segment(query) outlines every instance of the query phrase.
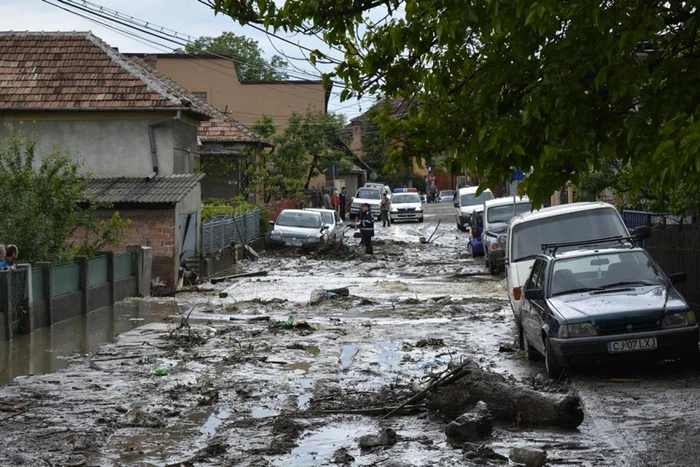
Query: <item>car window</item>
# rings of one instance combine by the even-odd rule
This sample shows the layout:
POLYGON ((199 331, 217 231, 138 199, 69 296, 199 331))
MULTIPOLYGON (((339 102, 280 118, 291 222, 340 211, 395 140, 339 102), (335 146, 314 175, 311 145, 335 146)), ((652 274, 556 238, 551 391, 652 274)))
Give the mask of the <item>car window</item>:
POLYGON ((533 267, 532 272, 525 287, 526 290, 542 290, 544 285, 544 275, 546 263, 541 258, 535 261, 533 267))
POLYGON ((493 199, 493 193, 484 191, 477 197, 476 193, 468 194, 463 194, 460 198, 460 202, 461 206, 468 206, 484 204, 483 203, 488 200, 493 199))
POLYGON ((454 197, 455 192, 451 190, 444 190, 440 192, 440 196, 443 197, 454 197))
POLYGON ((487 219, 489 223, 502 222, 508 222, 513 216, 531 212, 532 208, 532 204, 528 202, 526 203, 519 203, 515 204, 515 210, 513 204, 510 204, 501 206, 487 207, 487 219))
POLYGON ((421 203, 420 196, 416 193, 400 193, 398 194, 394 194, 391 201, 396 204, 403 203, 421 203))
POLYGON ((581 288, 604 289, 611 286, 628 284, 633 285, 661 285, 667 282, 658 266, 644 251, 634 251, 607 253, 574 258, 557 260, 553 267, 550 296, 564 294, 572 290, 581 288))
POLYGON ((375 189, 367 188, 368 189, 362 188, 358 190, 356 198, 367 199, 372 199, 376 200, 380 199, 380 194, 379 190, 375 189))
POLYGON ((617 212, 612 208, 604 208, 568 213, 521 223, 513 227, 511 243, 512 261, 516 262, 525 259, 529 259, 542 252, 542 244, 549 243, 586 241, 598 238, 611 237, 625 237, 629 235, 617 212))
POLYGON ((283 211, 279 216, 276 222, 278 226, 309 228, 321 228, 321 217, 318 213, 302 212, 287 212, 283 211))
POLYGON ((323 211, 325 212, 321 212, 322 217, 325 224, 330 226, 334 224, 334 212, 327 212, 323 211))

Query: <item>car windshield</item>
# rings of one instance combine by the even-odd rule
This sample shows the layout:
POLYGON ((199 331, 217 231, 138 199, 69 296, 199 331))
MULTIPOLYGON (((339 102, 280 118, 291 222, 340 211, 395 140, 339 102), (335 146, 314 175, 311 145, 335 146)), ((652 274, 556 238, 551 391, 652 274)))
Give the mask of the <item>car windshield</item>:
POLYGON ((493 199, 493 194, 490 192, 483 192, 477 197, 476 193, 466 194, 461 195, 460 200, 461 206, 466 206, 479 205, 483 203, 488 200, 493 199))
POLYGON ((420 196, 416 193, 402 193, 400 194, 395 194, 392 198, 392 204, 409 203, 421 203, 420 196))
POLYGON ((511 257, 513 262, 530 259, 542 252, 542 244, 585 241, 608 237, 625 237, 629 235, 617 212, 612 208, 601 208, 569 213, 521 223, 513 227, 511 251, 511 257))
POLYGON ((356 197, 362 199, 371 199, 376 200, 380 199, 380 194, 379 190, 375 189, 368 188, 366 189, 363 188, 358 190, 357 195, 356 197))
POLYGON ((276 225, 288 227, 311 228, 321 228, 321 217, 318 213, 306 212, 283 212, 279 216, 276 222, 276 225))
POLYGON ((663 275, 656 264, 643 251, 627 251, 587 256, 568 259, 560 259, 553 263, 550 290, 550 296, 586 291, 601 291, 626 286, 661 285, 666 283, 663 275))
POLYGON ((501 222, 507 222, 516 215, 531 212, 532 208, 531 203, 527 202, 528 203, 517 203, 515 206, 515 211, 513 204, 511 204, 500 206, 488 207, 487 221, 490 223, 501 222))

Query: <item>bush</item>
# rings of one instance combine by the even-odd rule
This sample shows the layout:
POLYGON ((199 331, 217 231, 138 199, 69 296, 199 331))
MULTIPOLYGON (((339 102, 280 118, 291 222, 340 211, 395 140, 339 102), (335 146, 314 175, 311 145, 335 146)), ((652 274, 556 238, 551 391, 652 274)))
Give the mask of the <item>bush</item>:
POLYGON ((217 216, 233 216, 245 213, 257 207, 247 201, 243 196, 238 196, 227 201, 219 198, 210 198, 204 201, 202 215, 203 220, 207 220, 217 216))

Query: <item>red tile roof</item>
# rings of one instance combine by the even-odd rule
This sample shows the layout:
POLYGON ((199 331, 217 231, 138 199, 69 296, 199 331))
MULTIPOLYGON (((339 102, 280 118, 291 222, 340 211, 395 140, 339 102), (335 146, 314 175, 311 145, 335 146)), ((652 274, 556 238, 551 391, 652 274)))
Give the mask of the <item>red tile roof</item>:
POLYGON ((190 110, 197 114, 203 113, 193 105, 191 99, 111 47, 89 32, 0 32, 0 110, 59 110, 63 111, 80 110, 139 110, 172 109, 190 110))

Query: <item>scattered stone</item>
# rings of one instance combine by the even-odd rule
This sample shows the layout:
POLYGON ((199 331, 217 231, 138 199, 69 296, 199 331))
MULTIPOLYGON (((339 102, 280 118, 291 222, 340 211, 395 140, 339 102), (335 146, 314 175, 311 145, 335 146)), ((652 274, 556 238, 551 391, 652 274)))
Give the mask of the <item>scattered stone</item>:
POLYGON ((442 347, 445 345, 443 339, 439 338, 431 338, 427 339, 421 339, 416 343, 415 347, 420 348, 425 348, 429 347, 436 348, 442 347))
POLYGON ((226 292, 220 292, 219 294, 219 298, 226 298, 228 297, 228 293, 226 292))
POLYGON ((547 458, 547 453, 541 449, 519 448, 511 448, 509 459, 514 462, 525 465, 527 467, 541 467, 545 465, 547 458))
POLYGON ((115 406, 115 411, 117 411, 119 413, 123 414, 128 412, 128 409, 122 406, 117 406, 116 408, 115 406))
POLYGON ((307 262, 308 258, 305 256, 301 256, 300 258, 300 262, 307 262))
POLYGON ((375 435, 365 435, 359 438, 359 445, 361 449, 369 449, 380 446, 390 446, 395 444, 397 440, 397 435, 395 431, 391 428, 387 428, 379 431, 379 433, 375 435))
POLYGON ((165 424, 162 420, 155 416, 147 413, 137 408, 135 408, 126 413, 119 422, 120 427, 142 427, 157 428, 165 426, 165 424))
POLYGON ((490 437, 493 429, 493 418, 487 406, 483 401, 479 401, 472 410, 462 415, 447 425, 445 432, 449 443, 462 445, 465 442, 478 440, 490 437))
POLYGON ((505 345, 501 344, 499 347, 499 353, 509 353, 516 352, 516 351, 513 347, 509 345, 505 345))
POLYGON ((354 462, 355 458, 349 454, 347 448, 343 447, 334 452, 331 463, 335 464, 348 465, 354 462))
POLYGON ((471 460, 494 461, 500 464, 508 461, 507 457, 496 452, 491 448, 484 445, 480 445, 469 443, 465 443, 463 450, 463 454, 466 459, 471 460))

